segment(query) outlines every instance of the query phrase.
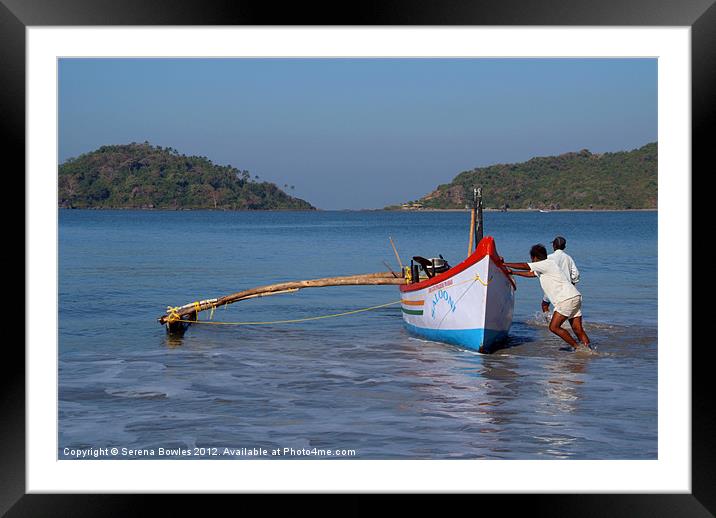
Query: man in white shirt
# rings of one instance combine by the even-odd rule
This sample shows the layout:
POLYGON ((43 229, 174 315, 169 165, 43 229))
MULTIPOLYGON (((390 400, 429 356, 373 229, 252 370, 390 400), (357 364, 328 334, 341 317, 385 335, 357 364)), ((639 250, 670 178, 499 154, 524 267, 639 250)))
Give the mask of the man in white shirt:
MULTIPOLYGON (((552 243, 554 252, 546 257, 554 260, 558 265, 567 278, 571 281, 573 285, 579 282, 579 272, 572 257, 565 253, 564 250, 566 246, 566 239, 561 236, 556 236, 552 243)), ((549 310, 550 301, 546 294, 544 294, 541 306, 543 312, 546 314, 549 310)))
POLYGON ((530 251, 531 263, 504 263, 511 274, 526 277, 538 277, 543 290, 555 307, 549 326, 550 331, 559 336, 575 350, 579 344, 568 331, 561 327, 565 320, 569 320, 570 325, 577 336, 585 346, 589 346, 590 341, 583 328, 581 306, 582 296, 554 259, 548 258, 546 248, 541 243, 532 247, 530 251))

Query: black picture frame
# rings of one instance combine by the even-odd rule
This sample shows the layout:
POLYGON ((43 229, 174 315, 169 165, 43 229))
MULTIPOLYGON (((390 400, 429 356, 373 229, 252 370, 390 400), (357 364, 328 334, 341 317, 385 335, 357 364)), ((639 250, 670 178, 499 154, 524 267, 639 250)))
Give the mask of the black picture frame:
MULTIPOLYGON (((66 0, 60 3, 49 0, 0 0, 0 61, 3 81, 0 90, 0 124, 4 130, 3 153, 14 158, 15 172, 25 169, 25 29, 29 26, 152 25, 450 25, 665 26, 690 26, 692 39, 692 171, 705 170, 711 144, 709 137, 714 126, 716 81, 716 7, 713 0, 556 0, 537 2, 514 0, 456 0, 448 2, 430 2, 426 0, 366 2, 357 4, 350 10, 340 3, 287 3, 279 9, 270 2, 248 1, 225 2, 202 0, 159 0, 152 2, 136 0, 66 0)), ((710 344, 692 349, 692 494, 548 495, 479 495, 481 499, 497 499, 502 514, 513 512, 526 503, 532 515, 569 516, 710 516, 716 513, 716 471, 714 406, 712 397, 698 397, 710 393, 710 344)), ((148 497, 130 495, 25 495, 25 355, 23 349, 7 347, 4 352, 4 365, 0 395, 0 460, 0 511, 8 516, 70 516, 83 515, 122 516, 143 514, 144 504, 137 501, 148 497)), ((362 497, 354 496, 340 514, 368 512, 373 508, 362 497)), ((183 499, 172 499, 174 503, 183 506, 183 499)), ((29 301, 28 310, 33 310, 34 301, 29 301)), ((684 336, 692 337, 690 328, 684 336)))

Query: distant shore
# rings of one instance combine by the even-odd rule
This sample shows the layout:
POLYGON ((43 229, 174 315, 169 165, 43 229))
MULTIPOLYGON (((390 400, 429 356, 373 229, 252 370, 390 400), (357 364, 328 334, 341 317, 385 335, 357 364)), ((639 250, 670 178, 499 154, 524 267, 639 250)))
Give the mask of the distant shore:
MULTIPOLYGON (((657 211, 657 208, 631 209, 581 209, 552 209, 544 210, 543 208, 544 213, 555 212, 616 212, 649 211, 657 211)), ((374 209, 377 210, 385 210, 391 212, 468 212, 472 209, 440 209, 425 208, 421 209, 374 209)), ((488 208, 483 208, 483 212, 540 212, 540 209, 509 209, 504 211, 500 209, 488 208)))
MULTIPOLYGON (((58 207, 58 210, 65 210, 72 211, 77 210, 110 211, 114 210, 119 211, 123 210, 136 211, 164 211, 169 212, 190 211, 235 212, 333 212, 383 212, 406 213, 433 212, 470 212, 471 209, 434 209, 430 208, 418 209, 324 209, 317 208, 309 209, 224 209, 202 208, 159 208, 135 207, 58 207)), ((555 209, 545 210, 544 213, 561 212, 658 212, 658 208, 649 208, 647 209, 555 209)), ((540 212, 540 209, 511 209, 504 211, 500 209, 484 208, 482 212, 540 212)))

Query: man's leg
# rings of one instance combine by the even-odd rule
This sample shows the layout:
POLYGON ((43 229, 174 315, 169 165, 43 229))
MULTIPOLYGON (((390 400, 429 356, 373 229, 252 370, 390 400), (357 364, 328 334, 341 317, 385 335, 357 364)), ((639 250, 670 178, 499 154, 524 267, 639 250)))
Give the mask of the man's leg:
POLYGON ((546 301, 543 299, 541 303, 542 314, 544 315, 545 322, 549 322, 549 310, 550 302, 546 301))
POLYGON ((560 337, 566 342, 573 348, 576 349, 578 344, 572 337, 570 333, 566 330, 561 327, 563 323, 567 320, 567 317, 561 314, 560 314, 556 309, 553 313, 551 321, 549 326, 549 330, 560 337))
POLYGON ((575 317, 569 320, 570 325, 580 340, 584 345, 589 346, 590 342, 589 338, 583 328, 582 323, 582 318, 581 316, 575 317))
POLYGON ((550 303, 547 301, 543 300, 541 303, 541 308, 543 313, 547 313, 549 310, 550 303))

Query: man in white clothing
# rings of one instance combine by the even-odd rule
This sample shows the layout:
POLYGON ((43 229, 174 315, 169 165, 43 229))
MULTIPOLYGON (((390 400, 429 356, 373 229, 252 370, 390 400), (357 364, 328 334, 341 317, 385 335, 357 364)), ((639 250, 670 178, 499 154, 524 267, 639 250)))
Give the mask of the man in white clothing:
MULTIPOLYGON (((579 272, 574 261, 571 256, 564 252, 566 245, 566 239, 561 236, 556 236, 552 243, 554 252, 548 255, 547 257, 555 261, 565 275, 571 282, 574 285, 579 282, 579 272)), ((546 294, 544 294, 541 306, 543 312, 547 313, 549 310, 550 301, 546 294)))
POLYGON ((577 348, 578 343, 567 330, 561 327, 564 322, 568 320, 577 337, 585 346, 589 347, 590 341, 582 325, 582 314, 581 310, 582 296, 554 259, 548 258, 546 248, 541 243, 532 247, 530 251, 531 263, 503 263, 509 270, 509 274, 527 277, 538 277, 543 290, 555 307, 549 326, 549 330, 560 337, 571 346, 573 350, 577 348))

